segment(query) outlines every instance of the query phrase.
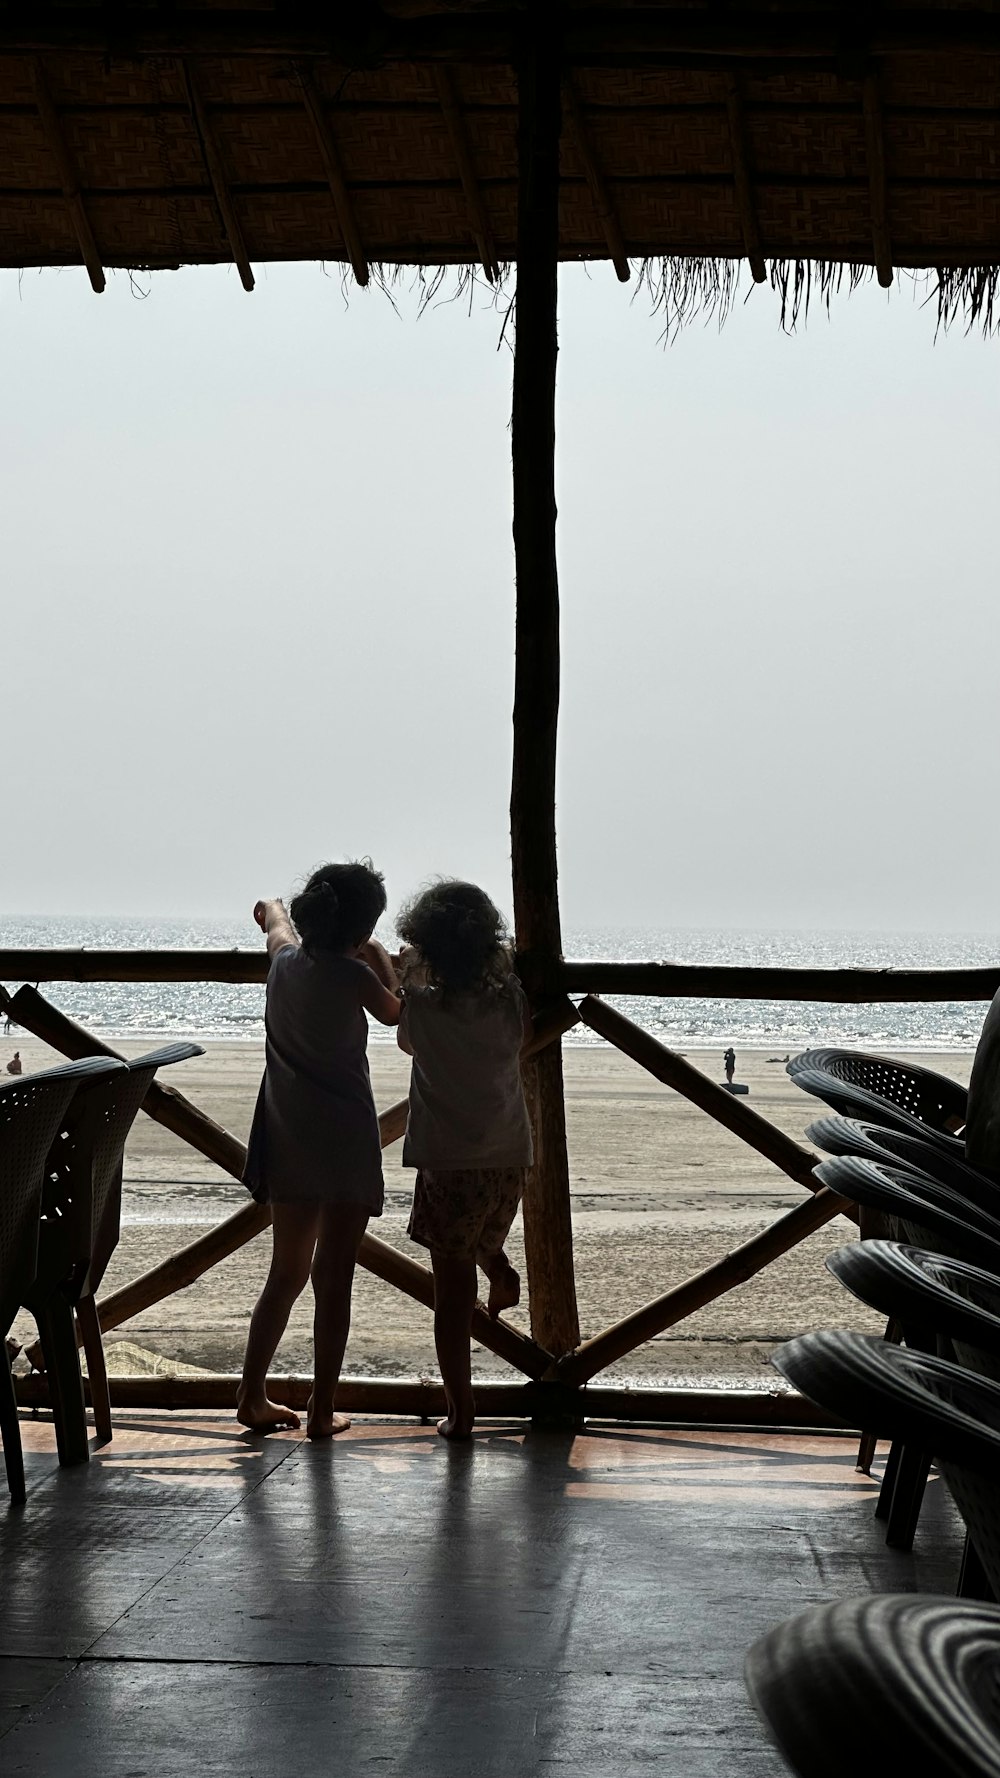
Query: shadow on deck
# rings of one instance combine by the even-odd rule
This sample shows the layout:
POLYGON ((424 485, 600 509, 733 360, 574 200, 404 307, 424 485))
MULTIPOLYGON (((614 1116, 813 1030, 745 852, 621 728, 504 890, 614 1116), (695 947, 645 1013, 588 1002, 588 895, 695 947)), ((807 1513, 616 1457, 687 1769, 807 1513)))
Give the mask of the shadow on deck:
POLYGON ((431 1427, 365 1422, 332 1446, 312 1448, 296 1433, 255 1440, 216 1415, 118 1414, 115 1439, 85 1469, 57 1470, 50 1425, 24 1417, 29 1504, 0 1518, 0 1760, 5 1777, 149 1778, 397 1773, 406 1778, 520 1778, 566 1769, 577 1778, 653 1768, 688 1778, 759 1778, 784 1772, 745 1700, 740 1673, 746 1646, 773 1623, 813 1602, 873 1590, 954 1591, 960 1552, 959 1524, 940 1482, 932 1481, 914 1555, 887 1552, 871 1511, 876 1484, 854 1473, 855 1442, 841 1437, 604 1428, 569 1435, 487 1423, 473 1447, 446 1448, 431 1427))

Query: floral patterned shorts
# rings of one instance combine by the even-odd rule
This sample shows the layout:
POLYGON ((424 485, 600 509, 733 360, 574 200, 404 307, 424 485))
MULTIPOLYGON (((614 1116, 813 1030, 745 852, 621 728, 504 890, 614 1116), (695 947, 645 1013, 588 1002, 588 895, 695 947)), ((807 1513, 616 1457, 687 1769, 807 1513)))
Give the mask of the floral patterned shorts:
POLYGON ((417 1243, 448 1257, 475 1259, 477 1252, 498 1253, 505 1244, 523 1192, 525 1180, 524 1168, 439 1170, 418 1170, 407 1234, 417 1243))

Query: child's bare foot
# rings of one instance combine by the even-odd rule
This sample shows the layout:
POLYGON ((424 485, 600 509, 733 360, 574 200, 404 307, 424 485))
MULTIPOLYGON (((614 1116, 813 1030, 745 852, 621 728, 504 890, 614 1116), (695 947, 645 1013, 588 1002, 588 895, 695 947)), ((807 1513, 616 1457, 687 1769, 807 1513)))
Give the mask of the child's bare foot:
POLYGON ((447 1390, 446 1391, 447 1416, 437 1423, 438 1434, 449 1441, 465 1441, 471 1439, 475 1416, 475 1398, 470 1394, 457 1405, 447 1390))
POLYGON ((488 1314, 496 1319, 503 1310, 513 1308, 519 1304, 521 1291, 520 1277, 515 1268, 508 1263, 505 1268, 496 1270, 495 1275, 491 1276, 488 1303, 488 1314))
POLYGON ((245 1396, 238 1398, 236 1416, 239 1422, 252 1431, 265 1432, 283 1429, 298 1429, 302 1425, 299 1416, 286 1406, 271 1402, 265 1395, 260 1397, 245 1396))
POLYGON ((319 1441, 331 1438, 349 1429, 351 1424, 349 1416, 329 1410, 325 1412, 321 1412, 315 1408, 311 1398, 307 1407, 307 1421, 306 1426, 307 1438, 312 1441, 319 1441))
POLYGON ((437 1424, 438 1434, 448 1441, 471 1441, 472 1435, 473 1419, 463 1420, 452 1411, 447 1418, 440 1420, 437 1424))

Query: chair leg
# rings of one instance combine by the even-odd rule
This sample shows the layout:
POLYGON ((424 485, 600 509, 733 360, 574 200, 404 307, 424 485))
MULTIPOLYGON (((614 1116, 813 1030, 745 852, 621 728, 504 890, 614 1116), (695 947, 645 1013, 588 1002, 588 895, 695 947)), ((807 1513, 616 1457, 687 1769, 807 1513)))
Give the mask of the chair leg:
POLYGON ((875 1509, 875 1518, 885 1519, 889 1517, 896 1480, 903 1451, 903 1442, 894 1438, 891 1443, 883 1474, 878 1500, 875 1509))
MULTIPOLYGON (((877 1435, 869 1433, 862 1433, 859 1444, 856 1468, 861 1473, 870 1474, 871 1466, 877 1451, 877 1435)), ((902 1336, 901 1323, 894 1317, 889 1317, 883 1336, 884 1340, 891 1343, 899 1343, 902 1336)), ((860 1227, 862 1239, 873 1238, 875 1230, 871 1226, 872 1217, 876 1223, 881 1220, 876 1213, 868 1213, 868 1224, 866 1228, 866 1212, 862 1207, 860 1227)), ((880 1518, 888 1515, 888 1496, 883 1510, 881 1491, 875 1515, 880 1518)))
POLYGON ((911 1550, 930 1467, 930 1455, 911 1447, 906 1447, 902 1454, 888 1518, 886 1541, 888 1547, 899 1550, 911 1550))
POLYGON ((98 1443, 108 1443, 113 1436, 109 1387, 100 1325, 95 1297, 91 1294, 80 1297, 76 1312, 86 1360, 91 1401, 98 1443))
POLYGON ((90 1455, 83 1388, 72 1308, 68 1301, 57 1290, 44 1305, 34 1310, 40 1333, 55 1424, 59 1463, 68 1466, 88 1461, 90 1455))
POLYGON ((957 1597, 990 1603, 996 1603, 996 1594, 988 1577, 976 1549, 967 1532, 957 1589, 957 1597))
POLYGON ((8 1356, 5 1348, 0 1360, 0 1435, 2 1439, 7 1480, 12 1502, 20 1505, 26 1501, 26 1492, 21 1439, 14 1385, 8 1356))
POLYGON ((856 1462, 857 1471, 866 1475, 870 1475, 872 1463, 876 1455, 878 1442, 877 1435, 868 1433, 863 1433, 860 1439, 856 1462))

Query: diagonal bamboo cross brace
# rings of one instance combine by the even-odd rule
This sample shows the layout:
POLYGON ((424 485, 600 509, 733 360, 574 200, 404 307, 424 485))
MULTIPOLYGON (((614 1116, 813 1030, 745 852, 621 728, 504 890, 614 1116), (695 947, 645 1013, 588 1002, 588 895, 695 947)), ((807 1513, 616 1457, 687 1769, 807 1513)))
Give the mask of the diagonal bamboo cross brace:
MULTIPOLYGON (((252 1202, 140 1278, 105 1297, 99 1307, 100 1328, 106 1332, 188 1285, 262 1232, 270 1224, 270 1208, 252 1202)), ((142 1109, 236 1179, 241 1180, 246 1158, 246 1147, 174 1088, 153 1082, 142 1109)), ((115 1051, 57 1010, 33 988, 23 986, 13 997, 0 987, 0 1004, 20 1025, 70 1059, 97 1054, 115 1055, 115 1051)), ((362 1267, 432 1309, 435 1285, 430 1270, 373 1235, 365 1233, 357 1257, 362 1267)), ((552 1356, 533 1340, 476 1306, 473 1335, 484 1346, 531 1378, 540 1378, 552 1364, 552 1356)), ((566 999, 542 1011, 536 1018, 534 1035, 525 1053, 538 1052, 578 1021, 574 1007, 566 999)), ((387 1147, 404 1133, 407 1107, 403 1100, 379 1115, 381 1146, 387 1147)))

